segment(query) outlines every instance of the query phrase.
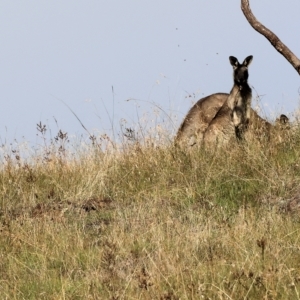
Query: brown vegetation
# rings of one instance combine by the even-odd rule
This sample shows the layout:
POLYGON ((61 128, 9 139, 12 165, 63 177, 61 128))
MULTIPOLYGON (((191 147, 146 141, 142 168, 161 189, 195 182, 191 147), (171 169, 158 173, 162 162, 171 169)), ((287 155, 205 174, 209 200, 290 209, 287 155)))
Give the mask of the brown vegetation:
POLYGON ((23 156, 16 145, 14 149, 4 151, 1 174, 0 241, 1 254, 0 283, 1 294, 4 299, 223 299, 297 299, 300 287, 299 258, 299 194, 300 172, 299 164, 300 146, 299 132, 295 130, 289 138, 282 143, 273 143, 240 145, 224 153, 205 154, 201 151, 185 152, 166 144, 156 147, 144 145, 142 140, 130 141, 117 151, 117 146, 104 150, 99 148, 99 144, 89 145, 83 144, 71 153, 59 140, 30 156, 23 156))

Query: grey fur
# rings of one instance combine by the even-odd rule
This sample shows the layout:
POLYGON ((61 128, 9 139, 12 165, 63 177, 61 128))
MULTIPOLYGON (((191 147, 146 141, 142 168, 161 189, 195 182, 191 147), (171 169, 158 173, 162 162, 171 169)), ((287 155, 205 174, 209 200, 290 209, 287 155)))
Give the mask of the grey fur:
POLYGON ((252 60, 252 56, 247 57, 241 65, 235 57, 230 56, 229 59, 234 71, 234 85, 229 95, 224 93, 217 93, 201 99, 191 108, 179 129, 175 141, 179 144, 192 146, 196 144, 200 144, 203 140, 207 143, 217 142, 220 143, 226 143, 233 137, 241 138, 246 130, 248 126, 252 109, 251 108, 251 89, 248 84, 248 67, 252 60))
POLYGON ((177 133, 175 140, 176 143, 182 146, 193 146, 200 143, 203 139, 203 135, 207 128, 209 124, 214 118, 219 110, 227 99, 230 94, 220 93, 216 93, 201 99, 190 109, 180 127, 177 133))
MULTIPOLYGON (((287 116, 281 114, 275 123, 275 127, 258 115, 256 111, 251 108, 251 89, 246 87, 248 76, 237 70, 239 66, 238 62, 234 57, 230 57, 230 61, 234 69, 234 85, 230 94, 222 93, 216 93, 201 99, 189 110, 177 133, 175 140, 176 144, 184 147, 189 146, 200 145, 204 138, 207 144, 212 143, 226 143, 231 139, 240 138, 244 138, 249 141, 254 138, 260 140, 269 140, 274 131, 273 128, 289 129, 289 120, 287 116), (246 82, 243 82, 243 78, 246 78, 246 82), (242 89, 236 88, 242 85, 242 89)), ((248 67, 253 58, 249 57, 245 60, 248 67)))
POLYGON ((222 145, 227 143, 234 138, 243 138, 244 134, 248 127, 250 118, 251 101, 252 97, 252 91, 248 83, 248 67, 254 57, 248 56, 241 65, 236 58, 230 55, 229 59, 234 71, 233 75, 234 83, 233 87, 227 99, 215 116, 209 124, 208 127, 204 133, 203 139, 205 144, 209 145, 214 144, 222 145))
MULTIPOLYGON (((215 116, 227 99, 230 94, 222 93, 216 93, 201 99, 191 108, 179 129, 177 133, 176 140, 177 143, 183 146, 193 146, 199 144, 203 138, 203 135, 209 124, 215 116)), ((250 119, 245 139, 249 140, 253 138, 260 140, 264 139, 269 140, 270 138, 271 131, 274 126, 266 120, 259 116, 257 112, 251 108, 250 111, 250 119)), ((282 114, 279 118, 276 119, 275 126, 282 128, 289 128, 289 121, 288 117, 282 114)))

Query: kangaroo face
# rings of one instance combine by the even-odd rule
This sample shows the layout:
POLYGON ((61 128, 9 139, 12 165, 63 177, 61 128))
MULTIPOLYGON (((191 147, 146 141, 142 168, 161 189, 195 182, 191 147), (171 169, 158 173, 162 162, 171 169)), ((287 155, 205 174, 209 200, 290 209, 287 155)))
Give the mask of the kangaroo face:
POLYGON ((233 76, 234 80, 234 84, 237 84, 240 88, 241 89, 247 83, 249 75, 248 72, 248 67, 252 61, 253 57, 253 56, 247 56, 241 65, 236 58, 232 56, 230 56, 229 59, 234 71, 233 76))
POLYGON ((247 81, 249 76, 248 72, 248 68, 243 66, 239 68, 236 68, 234 71, 234 79, 237 85, 241 86, 248 82, 247 81))

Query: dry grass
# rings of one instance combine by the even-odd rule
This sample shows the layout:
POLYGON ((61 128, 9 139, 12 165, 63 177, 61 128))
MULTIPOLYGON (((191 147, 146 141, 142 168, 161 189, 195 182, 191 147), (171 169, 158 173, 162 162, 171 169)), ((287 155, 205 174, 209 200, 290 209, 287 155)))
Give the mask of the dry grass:
POLYGON ((0 216, 0 281, 1 299, 238 299, 299 299, 300 287, 300 233, 299 229, 300 177, 300 131, 294 130, 285 143, 275 143, 240 145, 213 153, 206 153, 200 149, 188 152, 167 145, 156 147, 150 138, 143 144, 131 138, 118 149, 107 137, 100 139, 92 136, 92 145, 66 147, 69 138, 61 131, 49 146, 44 138, 45 145, 33 154, 23 157, 17 149, 4 150, 0 192, 1 197, 0 216), (98 146, 104 139, 109 147, 98 146))

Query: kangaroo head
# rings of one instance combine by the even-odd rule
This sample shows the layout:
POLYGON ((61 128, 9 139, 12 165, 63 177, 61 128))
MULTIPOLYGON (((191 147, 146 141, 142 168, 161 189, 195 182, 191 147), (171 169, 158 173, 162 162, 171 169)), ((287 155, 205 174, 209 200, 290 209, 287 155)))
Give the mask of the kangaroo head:
POLYGON ((279 123, 285 125, 283 124, 287 124, 289 121, 289 119, 286 115, 282 114, 281 114, 279 118, 279 123))
POLYGON ((249 76, 248 71, 248 67, 252 61, 253 57, 254 56, 250 56, 246 57, 242 64, 240 64, 236 57, 232 56, 230 56, 229 59, 234 71, 233 75, 234 79, 234 84, 238 85, 240 88, 240 89, 245 85, 247 84, 248 76, 249 76))
POLYGON ((276 127, 282 129, 288 129, 290 128, 289 119, 286 115, 282 114, 281 114, 279 118, 276 119, 275 124, 276 127))

